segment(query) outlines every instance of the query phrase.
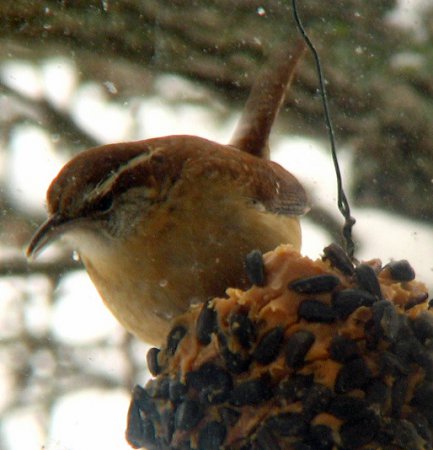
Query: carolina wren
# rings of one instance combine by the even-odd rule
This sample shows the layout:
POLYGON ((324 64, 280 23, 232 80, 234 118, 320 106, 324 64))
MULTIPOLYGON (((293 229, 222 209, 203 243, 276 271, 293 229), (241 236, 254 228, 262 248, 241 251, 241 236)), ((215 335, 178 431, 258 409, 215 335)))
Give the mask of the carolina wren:
POLYGON ((244 257, 253 249, 268 251, 282 243, 289 243, 299 250, 301 243, 301 231, 298 217, 307 210, 305 191, 295 177, 277 164, 264 158, 269 132, 303 49, 299 46, 293 55, 285 49, 284 58, 277 57, 270 77, 269 68, 256 83, 232 144, 222 145, 194 136, 170 136, 141 141, 100 146, 83 152, 67 163, 50 185, 47 195, 49 218, 37 231, 27 249, 27 256, 33 257, 54 240, 63 235, 78 251, 85 267, 107 306, 127 330, 149 343, 159 344, 168 331, 171 319, 186 310, 191 303, 204 301, 210 297, 223 295, 227 287, 245 287, 247 283, 244 267, 244 257))

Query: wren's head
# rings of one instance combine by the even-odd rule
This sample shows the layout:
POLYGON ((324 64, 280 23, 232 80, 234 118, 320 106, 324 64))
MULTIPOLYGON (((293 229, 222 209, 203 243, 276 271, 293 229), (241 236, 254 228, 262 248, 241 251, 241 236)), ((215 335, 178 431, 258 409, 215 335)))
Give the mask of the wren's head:
POLYGON ((146 341, 157 342, 160 334, 165 333, 172 317, 186 310, 191 302, 203 301, 211 296, 222 295, 228 286, 246 286, 243 264, 245 255, 254 248, 267 251, 282 243, 290 243, 297 248, 301 245, 298 217, 306 211, 306 198, 304 190, 295 178, 276 163, 260 159, 234 148, 191 136, 173 136, 137 142, 103 146, 83 152, 68 163, 50 185, 47 196, 49 217, 32 239, 26 254, 33 256, 58 237, 65 236, 80 254, 88 272, 109 308, 125 327, 146 341))
POLYGON ((122 234, 122 227, 129 228, 129 223, 122 220, 120 213, 127 209, 131 200, 139 195, 141 199, 141 209, 150 203, 156 183, 154 176, 149 171, 149 165, 148 161, 152 150, 143 142, 136 143, 116 144, 93 148, 82 153, 66 164, 59 174, 52 182, 47 193, 47 203, 49 218, 34 237, 27 250, 28 256, 35 256, 49 243, 59 236, 87 232, 107 238, 111 236, 122 234), (134 170, 139 165, 141 170, 134 170))

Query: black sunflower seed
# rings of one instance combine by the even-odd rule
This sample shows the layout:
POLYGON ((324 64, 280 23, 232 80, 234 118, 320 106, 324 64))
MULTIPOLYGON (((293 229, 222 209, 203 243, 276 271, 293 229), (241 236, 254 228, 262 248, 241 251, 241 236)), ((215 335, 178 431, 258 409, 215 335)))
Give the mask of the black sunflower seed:
POLYGON ((330 358, 336 361, 343 362, 356 358, 359 354, 359 350, 356 342, 343 336, 336 336, 332 339, 329 351, 330 351, 330 358))
POLYGON ((231 375, 224 369, 212 363, 205 363, 196 371, 188 373, 186 381, 186 384, 189 389, 194 389, 199 392, 199 396, 202 403, 207 404, 217 404, 226 400, 233 387, 233 383, 231 375))
POLYGON ((295 401, 303 398, 313 384, 314 376, 313 374, 306 375, 300 374, 295 375, 284 379, 279 383, 277 390, 277 394, 282 397, 288 401, 295 401))
POLYGON ((269 418, 266 422, 266 426, 272 430, 278 435, 283 436, 298 436, 307 433, 308 425, 305 418, 303 414, 299 413, 280 413, 269 418))
POLYGON ((322 274, 299 279, 291 282, 288 287, 298 293, 311 294, 330 292, 336 288, 340 284, 340 280, 337 276, 330 274, 322 274))
POLYGON ((279 353, 283 342, 284 334, 284 328, 281 326, 279 326, 267 332, 261 339, 257 345, 255 350, 253 356, 258 363, 262 365, 269 364, 275 360, 279 353))
POLYGON ((234 426, 235 424, 238 420, 241 414, 241 413, 232 408, 224 406, 219 409, 219 413, 222 420, 229 428, 234 426))
POLYGON ((392 344, 389 349, 399 360, 403 365, 408 365, 412 362, 416 362, 420 354, 423 353, 423 346, 410 331, 406 335, 392 344))
POLYGON ((131 402, 128 412, 126 438, 129 444, 134 448, 142 448, 142 447, 155 444, 156 439, 154 426, 152 420, 148 418, 141 418, 140 409, 137 402, 133 399, 131 402))
POLYGON ((224 402, 228 398, 233 385, 232 380, 230 374, 222 370, 222 371, 218 373, 215 379, 210 380, 207 386, 200 393, 199 397, 202 403, 214 404, 218 404, 224 402))
POLYGON ((180 325, 178 325, 173 328, 170 332, 167 338, 166 350, 169 355, 174 355, 180 342, 183 338, 187 332, 187 330, 184 326, 180 325))
POLYGON ((169 409, 162 411, 160 420, 161 432, 162 437, 165 442, 170 443, 174 432, 175 430, 175 417, 172 410, 170 409, 169 409))
POLYGON ((365 335, 366 341, 366 348, 369 350, 375 350, 377 347, 382 336, 382 332, 379 325, 372 319, 366 322, 364 328, 365 335))
POLYGON ((293 368, 297 368, 303 365, 305 357, 315 340, 314 334, 305 330, 301 330, 291 335, 288 340, 285 347, 286 355, 286 362, 288 366, 293 368))
POLYGON ((365 400, 345 395, 339 395, 334 398, 331 401, 328 408, 328 412, 329 412, 338 418, 346 420, 350 420, 357 419, 364 416, 367 412, 368 404, 365 400))
POLYGON ((433 411, 430 404, 430 407, 422 406, 418 406, 419 412, 423 414, 430 425, 430 427, 433 427, 433 411))
POLYGON ((390 394, 388 386, 380 380, 373 380, 368 385, 366 389, 366 395, 365 400, 370 404, 375 404, 384 405, 386 402, 390 394))
POLYGON ((387 339, 392 342, 396 341, 400 333, 406 325, 404 322, 404 316, 400 315, 393 304, 387 300, 383 300, 375 303, 372 307, 372 312, 373 320, 380 329, 383 336, 387 339))
POLYGON ((377 440, 387 448, 410 449, 418 450, 425 449, 425 443, 418 433, 414 425, 410 421, 404 420, 398 420, 390 418, 383 421, 383 424, 379 434, 377 440))
POLYGON ((220 347, 222 356, 224 360, 227 369, 231 372, 237 374, 244 372, 248 369, 251 363, 251 356, 244 356, 241 354, 233 352, 228 348, 227 339, 224 334, 220 333, 218 335, 218 340, 220 347))
POLYGON ((373 268, 366 264, 361 264, 355 268, 355 273, 359 286, 364 290, 368 292, 374 296, 379 299, 382 297, 380 286, 377 276, 373 268))
POLYGON ((189 431, 196 426, 203 417, 203 413, 199 403, 193 400, 188 399, 181 403, 180 403, 176 411, 174 421, 175 419, 175 428, 179 430, 189 431))
POLYGON ((381 355, 380 364, 381 368, 381 372, 383 375, 386 374, 394 375, 409 374, 411 368, 410 368, 409 364, 405 364, 398 356, 388 351, 384 351, 381 355))
POLYGON ((161 399, 166 400, 169 398, 169 389, 170 379, 166 376, 155 379, 149 380, 146 386, 146 392, 153 398, 161 399))
POLYGON ((419 384, 415 390, 411 403, 415 405, 427 408, 431 408, 433 404, 433 383, 429 382, 424 382, 419 384))
POLYGON ((375 438, 375 442, 381 446, 378 448, 389 448, 390 445, 392 445, 393 438, 392 431, 393 431, 390 426, 389 426, 392 419, 386 418, 386 419, 382 421, 381 427, 377 434, 375 438))
POLYGON ((428 293, 426 292, 421 294, 420 294, 413 297, 409 298, 407 302, 404 306, 404 310, 408 310, 414 307, 415 306, 425 302, 428 298, 428 293))
POLYGON ((254 325, 246 313, 239 312, 234 314, 230 317, 230 329, 233 335, 236 337, 243 348, 248 349, 252 346, 256 339, 256 330, 254 325))
POLYGON ((385 300, 383 300, 376 302, 373 306, 372 311, 373 315, 373 319, 376 323, 380 325, 381 320, 383 316, 384 310, 388 308, 392 308, 393 306, 389 301, 385 300))
POLYGON ((382 320, 382 328, 384 329, 384 333, 391 343, 392 344, 400 339, 404 339, 412 334, 412 330, 411 330, 409 318, 405 315, 399 312, 397 308, 394 307, 394 312, 397 317, 396 321, 395 330, 391 327, 395 325, 391 322, 395 319, 393 317, 391 321, 389 329, 386 329, 387 325, 385 321, 385 314, 382 320))
POLYGON ((414 425, 417 432, 426 442, 426 447, 431 449, 433 439, 432 432, 430 429, 429 424, 425 417, 421 413, 413 411, 407 416, 407 420, 411 422, 414 425))
POLYGON ((254 441, 254 450, 281 450, 281 447, 277 438, 274 434, 273 431, 266 426, 261 426, 257 432, 254 441))
POLYGON ((312 444, 312 448, 316 450, 331 450, 334 446, 334 441, 332 429, 325 425, 311 425, 309 432, 309 439, 312 444))
POLYGON ((362 358, 356 358, 358 359, 351 360, 345 363, 345 364, 340 370, 337 376, 335 384, 335 391, 339 393, 344 393, 354 389, 361 388, 367 384, 370 379, 371 379, 372 375, 370 370, 362 358))
POLYGON ((310 322, 315 322, 330 323, 336 320, 336 315, 332 307, 324 303, 317 300, 304 300, 300 305, 298 309, 298 316, 310 322))
POLYGON ((254 379, 242 382, 233 388, 230 398, 230 403, 235 406, 253 405, 257 405, 269 399, 272 393, 267 377, 261 377, 263 378, 254 379))
POLYGON ((411 281, 415 279, 415 271, 407 260, 401 260, 397 261, 393 261, 387 264, 383 269, 388 269, 393 280, 401 282, 406 282, 411 281))
POLYGON ((350 258, 344 250, 338 245, 334 243, 324 248, 324 259, 328 259, 333 267, 337 268, 339 270, 344 274, 348 276, 352 275, 354 272, 354 268, 352 262, 350 258))
POLYGON ((265 272, 265 268, 262 253, 258 250, 252 250, 246 257, 245 261, 246 271, 249 281, 253 284, 260 286, 264 286, 266 282, 265 272))
POLYGON ((161 368, 158 361, 158 354, 160 353, 160 349, 154 347, 148 350, 146 357, 147 365, 150 373, 154 376, 156 376, 160 374, 162 369, 161 368))
POLYGON ((368 307, 372 305, 376 300, 376 299, 373 295, 366 291, 358 289, 346 289, 337 292, 333 295, 332 304, 339 318, 344 319, 346 318, 359 307, 364 306, 368 307))
POLYGON ((180 401, 184 398, 187 391, 188 390, 186 384, 183 383, 178 380, 174 379, 171 379, 169 385, 169 398, 172 402, 176 403, 180 401))
POLYGON ((396 424, 394 438, 394 442, 399 448, 408 449, 422 449, 426 448, 424 439, 419 435, 415 426, 410 421, 404 420, 395 420, 396 424))
POLYGON ((414 356, 414 360, 420 367, 424 369, 425 374, 424 377, 426 381, 433 381, 433 357, 432 353, 430 349, 425 350, 417 352, 414 356))
POLYGON ((215 421, 211 421, 204 426, 199 432, 198 445, 198 450, 219 450, 223 443, 226 437, 227 431, 225 425, 219 422, 215 421))
POLYGON ((415 334, 418 339, 421 343, 425 345, 429 341, 433 341, 433 315, 429 312, 423 312, 416 317, 412 322, 412 327, 415 334))
POLYGON ((359 448, 367 444, 373 440, 379 429, 379 419, 372 413, 358 420, 348 421, 342 424, 340 428, 340 435, 344 448, 351 449, 359 448))
POLYGON ((136 385, 133 390, 132 397, 132 402, 142 411, 148 415, 152 417, 158 417, 158 412, 155 403, 146 390, 140 386, 136 385))
POLYGON ((400 377, 402 378, 397 378, 394 382, 392 386, 391 393, 391 413, 394 418, 400 418, 403 405, 404 405, 406 395, 408 388, 408 381, 406 377, 400 377))
POLYGON ((251 357, 243 357, 242 355, 232 352, 226 348, 222 351, 222 355, 226 366, 229 371, 235 374, 239 374, 245 372, 249 367, 251 363, 251 357))
POLYGON ((211 336, 217 329, 217 313, 209 301, 207 301, 203 306, 197 319, 196 328, 196 336, 198 341, 203 345, 208 345, 211 340, 211 336))
POLYGON ((315 415, 326 410, 334 394, 333 394, 332 390, 321 384, 315 383, 308 392, 302 401, 304 414, 310 419, 315 415))

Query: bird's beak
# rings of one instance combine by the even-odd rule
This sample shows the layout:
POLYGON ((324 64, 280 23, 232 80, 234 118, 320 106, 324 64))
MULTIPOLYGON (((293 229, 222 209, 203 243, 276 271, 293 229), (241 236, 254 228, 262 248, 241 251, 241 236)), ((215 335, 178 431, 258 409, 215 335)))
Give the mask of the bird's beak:
POLYGON ((29 261, 33 261, 43 249, 61 236, 69 227, 71 221, 59 215, 54 214, 45 221, 34 234, 26 250, 26 255, 29 261))

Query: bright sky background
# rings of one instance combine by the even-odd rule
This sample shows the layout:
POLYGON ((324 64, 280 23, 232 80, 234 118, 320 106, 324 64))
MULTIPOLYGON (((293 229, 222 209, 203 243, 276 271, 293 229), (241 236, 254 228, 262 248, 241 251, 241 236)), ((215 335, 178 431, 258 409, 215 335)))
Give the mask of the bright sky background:
MULTIPOLYGON (((136 129, 129 105, 116 105, 109 103, 103 87, 89 83, 79 87, 74 65, 67 59, 53 59, 38 67, 15 61, 4 65, 0 72, 1 78, 11 86, 32 97, 47 96, 59 107, 71 109, 78 123, 86 125, 89 132, 104 142, 110 142, 160 136, 170 134, 194 134, 221 142, 227 142, 236 122, 236 115, 229 116, 223 125, 205 106, 170 105, 159 95, 135 103, 139 123, 136 129)), ((83 450, 94 449, 115 450, 130 449, 123 438, 129 397, 129 392, 86 389, 60 398, 55 406, 48 441, 43 441, 42 425, 30 409, 24 409, 11 415, 0 425, 7 439, 5 450, 83 450)), ((37 331, 50 327, 58 339, 77 346, 85 345, 97 339, 115 337, 119 332, 119 326, 104 307, 86 274, 82 272, 69 275, 63 279, 60 285, 61 298, 52 309, 44 300, 48 287, 40 277, 33 278, 25 288, 33 296, 26 321, 37 331), (79 313, 84 302, 88 312, 86 319, 79 313)), ((391 259, 408 259, 416 269, 418 280, 432 280, 433 262, 433 227, 378 210, 353 208, 353 214, 357 220, 355 231, 361 242, 358 257, 362 259, 380 258, 385 262, 391 259)), ((43 210, 46 188, 66 160, 54 151, 54 144, 59 137, 48 135, 36 126, 24 125, 15 128, 10 143, 11 157, 0 168, 6 174, 10 191, 20 208, 37 212, 43 210)), ((300 137, 282 137, 274 133, 272 141, 273 158, 292 172, 304 183, 313 199, 339 217, 336 205, 335 176, 328 150, 316 142, 300 137)), ((0 280, 1 299, 0 316, 0 339, 14 334, 14 305, 17 284, 0 280)), ((304 235, 303 253, 315 258, 330 241, 329 236, 306 218, 303 225, 304 235)), ((158 86, 161 91, 191 91, 191 84, 174 77, 160 78, 158 86)), ((0 360, 0 410, 7 407, 7 390, 13 388, 5 373, 5 367, 0 360)), ((350 185, 350 158, 346 152, 340 157, 346 188, 350 185)), ((103 361, 109 370, 122 371, 122 365, 114 358, 103 361)), ((94 365, 101 364, 99 356, 94 354, 94 365)), ((406 8, 413 8, 413 2, 407 2, 406 8)))

